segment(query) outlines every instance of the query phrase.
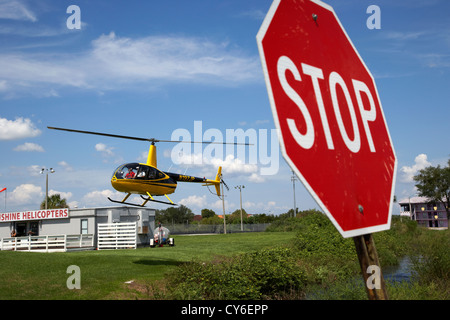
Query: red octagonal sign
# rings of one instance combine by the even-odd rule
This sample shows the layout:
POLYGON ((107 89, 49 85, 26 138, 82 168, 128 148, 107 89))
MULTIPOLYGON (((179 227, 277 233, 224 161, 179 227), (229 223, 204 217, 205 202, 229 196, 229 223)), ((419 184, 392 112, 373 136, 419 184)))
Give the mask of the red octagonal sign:
POLYGON ((331 7, 318 0, 275 0, 272 5, 257 35, 257 40, 275 124, 278 130, 282 155, 342 235, 348 237, 389 229, 391 217, 397 161, 373 77, 350 40, 331 7))

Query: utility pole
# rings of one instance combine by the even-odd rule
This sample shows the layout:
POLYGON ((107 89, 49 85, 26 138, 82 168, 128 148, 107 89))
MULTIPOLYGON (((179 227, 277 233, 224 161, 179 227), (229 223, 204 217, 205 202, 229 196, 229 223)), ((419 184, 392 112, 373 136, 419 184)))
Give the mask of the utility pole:
POLYGON ((294 172, 292 169, 292 173, 291 180, 293 184, 293 192, 294 208, 293 206, 294 210, 293 217, 295 217, 297 212, 296 204, 295 191, 295 183, 296 177, 294 172))
POLYGON ((242 188, 246 188, 245 187, 244 185, 239 185, 235 187, 235 189, 239 189, 240 193, 240 208, 241 224, 241 231, 243 231, 243 218, 242 201, 242 188))
POLYGON ((223 187, 224 183, 221 178, 222 197, 223 211, 224 228, 224 234, 228 233, 227 232, 226 229, 226 216, 225 211, 224 194, 224 189, 223 187))
MULTIPOLYGON (((226 187, 229 192, 229 188, 222 178, 223 176, 224 175, 220 174, 220 181, 222 197, 223 212, 224 226, 224 234, 226 234, 227 233, 226 228, 226 218, 225 205, 224 196, 225 198, 224 191, 224 186, 226 187)), ((219 197, 220 199, 220 196, 219 197)))

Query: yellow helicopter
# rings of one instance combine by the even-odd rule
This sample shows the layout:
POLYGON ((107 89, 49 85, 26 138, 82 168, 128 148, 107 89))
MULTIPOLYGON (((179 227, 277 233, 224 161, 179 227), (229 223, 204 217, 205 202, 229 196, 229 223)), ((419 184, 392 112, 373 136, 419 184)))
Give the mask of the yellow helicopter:
MULTIPOLYGON (((139 163, 135 162, 123 164, 116 169, 112 175, 111 182, 113 188, 120 192, 127 193, 122 201, 114 200, 108 197, 111 202, 143 207, 150 201, 171 205, 176 205, 168 196, 168 194, 174 193, 177 186, 177 182, 184 182, 203 183, 204 186, 214 186, 218 196, 220 196, 220 184, 223 183, 221 171, 223 167, 219 167, 215 180, 181 174, 161 171, 157 167, 156 148, 155 143, 160 142, 177 142, 200 143, 212 143, 225 144, 221 142, 195 142, 167 140, 160 140, 152 138, 142 138, 111 134, 54 127, 46 127, 49 129, 80 133, 98 135, 116 138, 128 139, 142 141, 151 142, 146 163, 139 163), (144 201, 141 205, 137 204, 126 202, 131 194, 139 194, 144 201), (154 199, 154 196, 165 196, 168 200, 168 202, 154 199)), ((250 145, 246 143, 242 143, 244 145, 250 145)), ((241 143, 232 143, 236 145, 241 143)))

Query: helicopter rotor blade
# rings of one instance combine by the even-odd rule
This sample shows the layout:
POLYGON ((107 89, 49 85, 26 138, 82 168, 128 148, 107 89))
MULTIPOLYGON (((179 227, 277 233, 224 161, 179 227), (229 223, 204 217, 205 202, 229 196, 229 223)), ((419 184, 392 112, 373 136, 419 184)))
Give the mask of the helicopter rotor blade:
POLYGON ((159 142, 157 141, 159 140, 136 137, 127 136, 111 134, 97 132, 87 131, 78 130, 63 128, 52 127, 48 126, 47 128, 49 129, 65 131, 72 132, 87 134, 98 135, 111 137, 118 138, 135 140, 144 141, 155 142, 159 142))
POLYGON ((110 137, 117 138, 133 140, 152 142, 152 143, 161 142, 184 143, 191 143, 214 144, 224 144, 245 145, 254 145, 249 143, 232 143, 212 141, 208 142, 209 141, 194 141, 172 140, 163 140, 151 138, 145 138, 128 136, 112 134, 96 132, 71 129, 54 127, 47 126, 48 129, 58 130, 63 131, 79 133, 97 135, 110 137))

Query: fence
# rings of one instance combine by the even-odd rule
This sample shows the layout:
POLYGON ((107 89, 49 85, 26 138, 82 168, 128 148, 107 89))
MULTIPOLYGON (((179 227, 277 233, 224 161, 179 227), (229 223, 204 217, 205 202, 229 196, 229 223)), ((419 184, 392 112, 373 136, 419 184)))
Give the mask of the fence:
MULTIPOLYGON (((171 234, 191 234, 214 233, 224 233, 224 227, 223 223, 221 224, 213 224, 209 225, 203 224, 166 224, 165 226, 170 230, 171 234)), ((243 231, 241 231, 241 227, 240 223, 238 224, 227 224, 226 229, 227 233, 250 232, 263 232, 271 223, 252 224, 243 224, 243 231)))
POLYGON ((137 222, 128 223, 130 222, 126 222, 124 223, 98 224, 97 241, 97 246, 98 250, 126 249, 136 249, 137 245, 137 222))
POLYGON ((76 235, 48 235, 36 236, 16 237, 0 238, 0 250, 24 251, 47 252, 63 252, 77 250, 94 249, 94 235, 90 234, 78 234, 76 235))

